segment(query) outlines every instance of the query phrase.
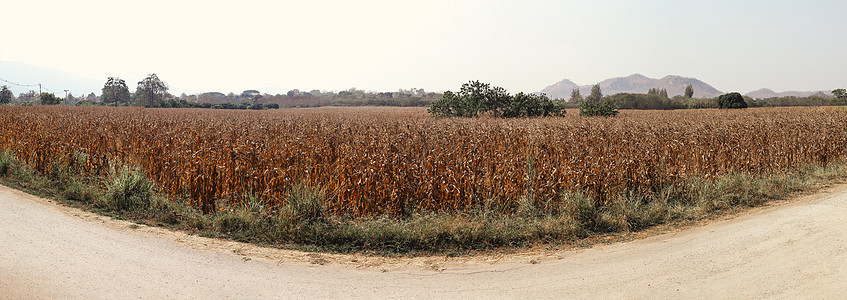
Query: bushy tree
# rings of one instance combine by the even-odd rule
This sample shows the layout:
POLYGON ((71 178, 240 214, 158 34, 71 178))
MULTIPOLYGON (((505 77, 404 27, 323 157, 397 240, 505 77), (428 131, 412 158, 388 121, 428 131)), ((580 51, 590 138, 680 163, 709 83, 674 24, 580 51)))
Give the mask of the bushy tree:
POLYGON ((580 116, 585 117, 599 116, 608 117, 612 117, 616 116, 619 112, 613 105, 606 103, 600 103, 593 101, 586 101, 580 105, 580 110, 579 112, 580 116))
POLYGON ((647 95, 655 95, 659 96, 663 98, 668 98, 668 94, 666 89, 655 88, 651 88, 648 92, 647 95))
POLYGON ((694 89, 693 89, 692 85, 687 85, 685 89, 684 96, 685 98, 689 98, 689 99, 693 97, 694 93, 694 89))
POLYGON ((61 103, 62 99, 57 97, 52 93, 43 93, 39 96, 39 100, 40 100, 42 105, 57 105, 61 103))
POLYGON ((476 117, 487 112, 496 117, 527 117, 557 115, 564 113, 563 107, 554 103, 544 95, 526 94, 522 93, 512 96, 504 89, 500 87, 493 87, 489 84, 476 81, 472 81, 463 85, 457 94, 450 91, 445 92, 439 100, 432 102, 428 111, 434 117, 476 117))
POLYGON ((455 93, 448 91, 443 94, 440 100, 433 102, 429 110, 430 114, 441 117, 476 117, 482 112, 486 112, 497 103, 504 102, 503 98, 508 96, 504 89, 496 87, 492 88, 489 84, 476 81, 472 81, 468 83, 463 84, 459 92, 455 93))
POLYGON ((0 87, 0 104, 7 104, 11 103, 14 97, 14 96, 13 92, 8 88, 8 86, 3 85, 5 86, 0 87))
POLYGON ((736 92, 729 93, 719 96, 716 100, 718 108, 725 109, 738 109, 747 108, 748 106, 743 97, 740 93, 736 92))
MULTIPOLYGON (((128 105, 130 102, 130 94, 127 86, 124 80, 116 77, 108 77, 108 78, 102 89, 101 100, 104 104, 113 105, 128 105)), ((90 94, 88 100, 93 100, 90 94)))
POLYGON ((615 116, 619 113, 617 109, 609 103, 601 103, 602 99, 602 92, 600 88, 599 84, 592 86, 591 93, 580 106, 580 116, 586 117, 595 116, 600 116, 611 117, 615 116))
POLYGON ((138 82, 136 93, 136 105, 148 107, 161 107, 167 94, 168 88, 166 84, 158 78, 157 74, 151 74, 143 80, 138 82))
POLYGON ((560 115, 564 113, 565 111, 561 105, 554 104, 549 98, 542 94, 526 94, 522 92, 512 96, 507 105, 504 105, 500 114, 501 117, 512 118, 522 117, 541 116, 560 115))
POLYGON ((569 102, 576 103, 580 103, 584 101, 584 99, 580 92, 579 88, 577 88, 572 90, 571 96, 569 100, 569 102))
POLYGON ((601 89, 599 85, 600 84, 595 84, 592 88, 589 96, 585 98, 586 103, 587 102, 599 102, 602 98, 603 97, 601 89))
POLYGON ((834 98, 847 98, 847 90, 840 88, 841 89, 836 89, 831 92, 834 98))

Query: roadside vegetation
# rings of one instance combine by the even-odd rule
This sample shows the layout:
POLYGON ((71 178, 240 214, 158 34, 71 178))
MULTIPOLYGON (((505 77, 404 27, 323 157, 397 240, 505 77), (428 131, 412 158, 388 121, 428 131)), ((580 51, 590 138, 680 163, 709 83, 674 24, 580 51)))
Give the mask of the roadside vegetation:
POLYGON ((387 109, 383 111, 344 109, 244 112, 144 110, 127 108, 0 107, 0 179, 5 184, 118 218, 215 237, 295 249, 385 254, 450 253, 540 245, 564 245, 605 234, 629 233, 661 224, 694 222, 842 181, 847 175, 844 154, 847 149, 847 111, 840 108, 808 108, 647 112, 624 112, 615 118, 432 119, 421 110, 387 109))
POLYGON ((310 251, 354 252, 382 255, 416 255, 420 254, 463 255, 482 250, 508 249, 542 245, 557 247, 571 244, 582 245, 584 241, 601 235, 618 234, 642 230, 660 224, 687 224, 756 206, 843 181, 847 176, 847 161, 839 160, 826 165, 808 164, 788 170, 783 174, 757 175, 733 173, 716 180, 697 178, 688 181, 686 190, 667 186, 654 197, 632 194, 619 194, 607 204, 580 193, 567 194, 561 201, 550 201, 538 204, 526 198, 510 207, 484 206, 461 212, 441 212, 415 213, 402 218, 382 217, 357 217, 336 215, 326 207, 327 195, 324 190, 302 186, 293 186, 286 205, 270 209, 257 198, 245 194, 238 205, 226 205, 215 213, 205 214, 181 201, 165 196, 137 169, 113 161, 114 172, 100 178, 93 178, 68 166, 59 167, 49 174, 40 174, 7 152, 0 154, 0 183, 41 196, 56 199, 68 205, 143 224, 185 231, 207 237, 222 238, 268 246, 310 251))

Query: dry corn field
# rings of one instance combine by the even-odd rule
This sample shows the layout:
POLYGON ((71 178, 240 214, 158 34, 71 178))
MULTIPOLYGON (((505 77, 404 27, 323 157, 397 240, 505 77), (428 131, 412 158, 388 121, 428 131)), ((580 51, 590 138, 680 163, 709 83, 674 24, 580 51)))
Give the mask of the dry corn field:
POLYGON ((632 192, 650 194, 670 185, 683 188, 688 177, 712 178, 731 172, 781 172, 804 163, 825 163, 847 152, 847 110, 839 107, 726 110, 624 111, 616 118, 581 118, 571 111, 566 117, 510 120, 488 119, 431 119, 422 108, 327 108, 263 111, 232 111, 181 109, 26 107, 0 107, 0 149, 5 149, 41 172, 49 172, 55 164, 72 165, 75 153, 87 154, 86 166, 77 166, 92 175, 105 175, 111 159, 139 165, 160 190, 178 201, 186 201, 207 213, 218 209, 223 200, 237 206, 245 194, 255 195, 268 206, 284 205, 287 193, 297 184, 325 189, 327 206, 335 212, 360 216, 405 214, 409 211, 457 211, 485 205, 512 203, 522 198, 540 201, 579 191, 593 197, 601 205, 612 195, 632 192))

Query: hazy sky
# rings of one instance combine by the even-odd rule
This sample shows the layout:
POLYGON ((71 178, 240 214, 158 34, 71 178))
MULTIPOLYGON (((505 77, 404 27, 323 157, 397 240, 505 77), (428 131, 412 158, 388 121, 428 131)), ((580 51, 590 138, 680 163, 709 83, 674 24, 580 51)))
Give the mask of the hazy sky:
POLYGON ((776 90, 828 90, 847 86, 847 1, 688 1, 684 0, 626 1, 432 1, 211 1, 150 0, 140 1, 57 0, 4 1, 0 18, 0 61, 17 61, 62 70, 105 82, 107 76, 119 76, 132 85, 149 73, 156 73, 177 93, 206 91, 239 92, 246 89, 344 90, 353 87, 366 90, 387 91, 415 87, 435 91, 456 89, 465 81, 477 79, 516 91, 537 91, 566 77, 582 85, 636 73, 658 78, 669 74, 700 78, 723 91, 748 92, 765 86, 776 90))

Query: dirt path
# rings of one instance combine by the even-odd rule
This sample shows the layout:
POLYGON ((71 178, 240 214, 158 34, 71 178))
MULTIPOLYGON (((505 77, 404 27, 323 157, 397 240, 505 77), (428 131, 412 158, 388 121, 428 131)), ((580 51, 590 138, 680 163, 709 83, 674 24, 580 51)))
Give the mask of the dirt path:
POLYGON ((743 216, 695 228, 634 241, 579 250, 465 258, 380 258, 317 254, 263 248, 231 242, 196 237, 109 219, 63 206, 0 185, 0 299, 43 298, 141 298, 150 299, 173 298, 423 298, 723 298, 838 298, 847 295, 847 186, 840 186, 784 204, 756 210, 743 216))

